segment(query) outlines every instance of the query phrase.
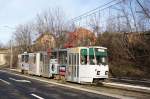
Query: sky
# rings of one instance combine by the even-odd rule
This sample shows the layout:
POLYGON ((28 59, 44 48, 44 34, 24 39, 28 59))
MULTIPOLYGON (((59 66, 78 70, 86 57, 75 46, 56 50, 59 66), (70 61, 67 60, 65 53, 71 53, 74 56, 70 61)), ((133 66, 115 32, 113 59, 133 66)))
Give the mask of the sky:
POLYGON ((24 24, 33 20, 35 20, 37 14, 39 14, 51 8, 62 8, 69 20, 70 19, 76 17, 88 11, 98 7, 98 6, 102 5, 110 0, 0 0, 0 42, 4 43, 2 44, 7 44, 7 42, 11 39, 13 31, 15 31, 15 27, 20 24, 24 24))

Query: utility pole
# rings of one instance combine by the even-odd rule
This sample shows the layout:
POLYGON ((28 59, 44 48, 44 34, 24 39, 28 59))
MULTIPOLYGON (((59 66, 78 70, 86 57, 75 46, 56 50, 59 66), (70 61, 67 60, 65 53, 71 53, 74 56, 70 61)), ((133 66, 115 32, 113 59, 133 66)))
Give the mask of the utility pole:
POLYGON ((10 70, 12 67, 13 58, 12 47, 12 40, 10 40, 10 70))

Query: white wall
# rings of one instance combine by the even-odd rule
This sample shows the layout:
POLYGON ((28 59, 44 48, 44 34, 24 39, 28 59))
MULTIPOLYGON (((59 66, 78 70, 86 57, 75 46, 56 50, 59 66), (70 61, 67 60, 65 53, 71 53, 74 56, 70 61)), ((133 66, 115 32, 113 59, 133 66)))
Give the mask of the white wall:
POLYGON ((5 58, 6 56, 6 54, 0 54, 0 65, 3 65, 7 63, 5 62, 7 62, 5 58))

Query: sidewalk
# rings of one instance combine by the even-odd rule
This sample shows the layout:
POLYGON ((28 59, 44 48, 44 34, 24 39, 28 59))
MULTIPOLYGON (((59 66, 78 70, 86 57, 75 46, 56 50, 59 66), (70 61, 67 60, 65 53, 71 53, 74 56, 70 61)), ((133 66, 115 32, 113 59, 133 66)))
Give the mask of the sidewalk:
POLYGON ((115 83, 111 83, 113 82, 109 83, 103 82, 104 86, 108 87, 117 88, 128 90, 142 92, 149 93, 150 95, 150 87, 145 87, 131 84, 127 84, 115 83))

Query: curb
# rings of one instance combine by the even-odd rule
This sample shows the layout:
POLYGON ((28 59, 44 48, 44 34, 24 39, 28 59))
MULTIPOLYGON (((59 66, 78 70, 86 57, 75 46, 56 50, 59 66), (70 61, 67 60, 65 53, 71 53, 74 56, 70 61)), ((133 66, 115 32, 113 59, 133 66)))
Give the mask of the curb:
MULTIPOLYGON (((6 70, 10 70, 10 72, 5 71, 1 70, 0 71, 9 73, 15 75, 22 77, 23 77, 31 79, 36 80, 47 83, 56 85, 64 87, 68 87, 69 88, 78 90, 87 92, 97 94, 111 97, 115 98, 124 99, 136 99, 133 97, 125 96, 114 94, 102 92, 90 89, 83 88, 80 86, 74 86, 62 84, 56 82, 50 81, 45 80, 37 78, 24 75, 16 74, 17 73, 12 73, 11 70, 9 69, 6 70)), ((14 71, 16 71, 15 69, 14 71)))
POLYGON ((130 84, 126 85, 128 84, 115 83, 111 83, 103 82, 103 85, 106 87, 116 88, 121 89, 132 91, 139 92, 146 93, 150 94, 150 87, 146 87, 134 85, 128 85, 130 84))

